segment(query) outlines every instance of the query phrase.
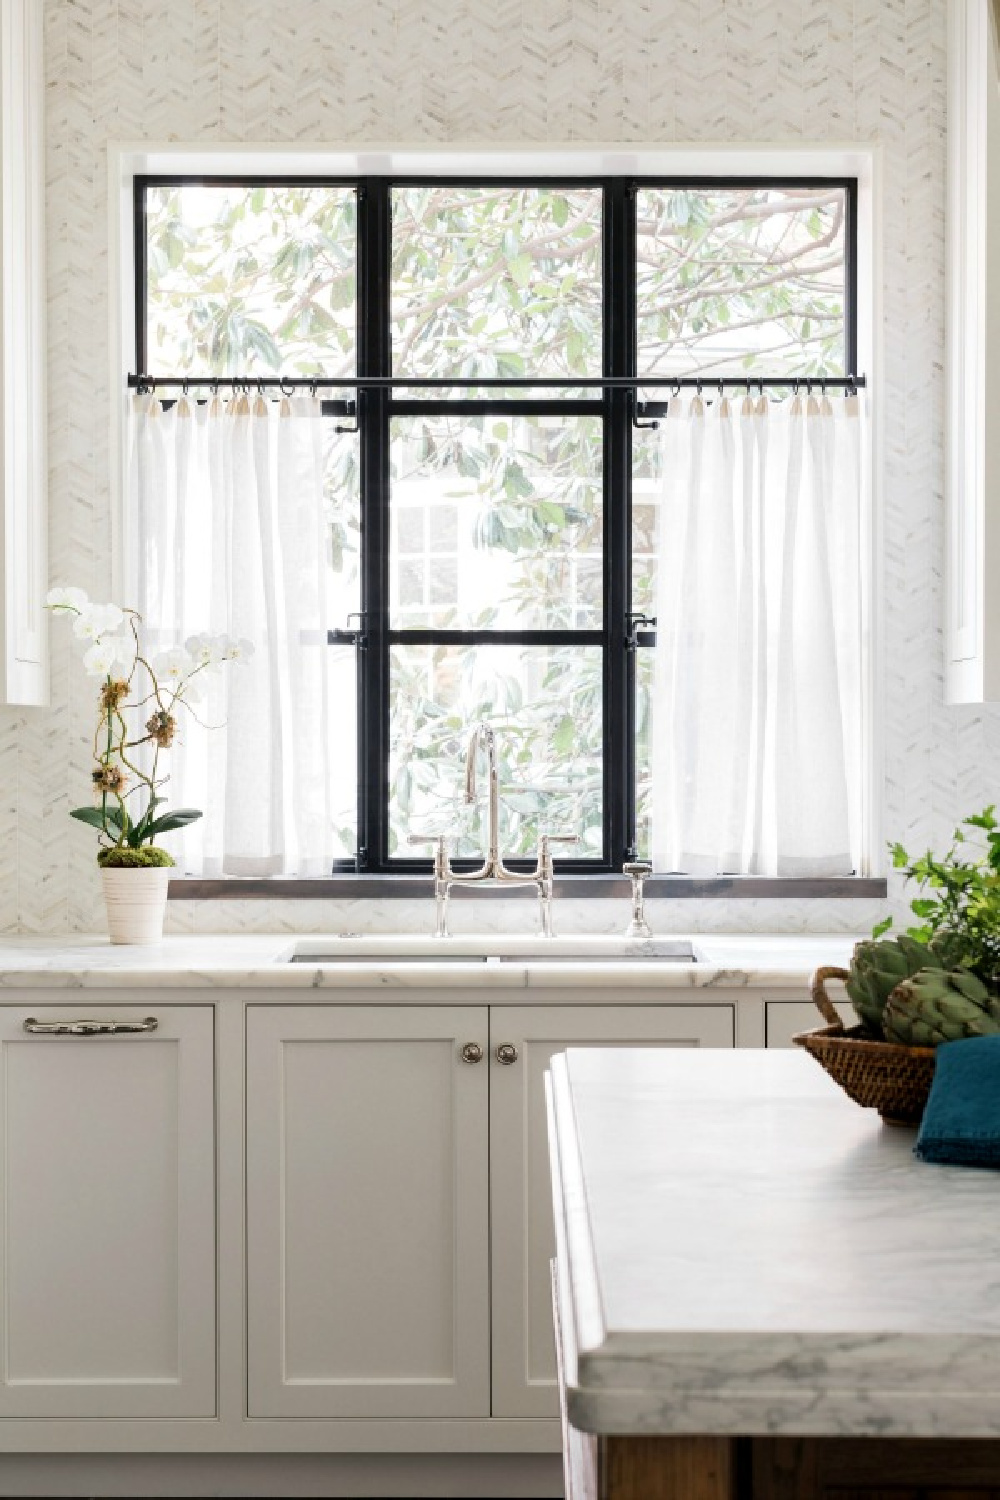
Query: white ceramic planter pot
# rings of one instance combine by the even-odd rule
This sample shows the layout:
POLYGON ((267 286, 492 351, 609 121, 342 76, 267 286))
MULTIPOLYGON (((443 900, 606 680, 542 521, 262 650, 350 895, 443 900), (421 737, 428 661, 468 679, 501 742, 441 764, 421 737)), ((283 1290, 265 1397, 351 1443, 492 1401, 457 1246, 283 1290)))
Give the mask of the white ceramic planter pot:
POLYGON ((171 867, 146 868, 106 868, 101 871, 110 940, 113 944, 147 944, 161 942, 171 867))

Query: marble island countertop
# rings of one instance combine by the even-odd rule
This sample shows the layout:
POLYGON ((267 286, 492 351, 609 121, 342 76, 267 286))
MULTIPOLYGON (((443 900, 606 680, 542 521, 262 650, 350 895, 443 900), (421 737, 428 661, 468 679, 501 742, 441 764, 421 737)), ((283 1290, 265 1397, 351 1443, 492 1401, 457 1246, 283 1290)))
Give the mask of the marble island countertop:
POLYGON ((995 1172, 923 1165, 913 1157, 914 1129, 887 1126, 850 1102, 809 1057, 799 1054, 575 1049, 553 1059, 549 1085, 560 1314, 569 1417, 575 1427, 592 1432, 1000 1437, 1000 1180, 995 1172))
POLYGON ((0 989, 41 988, 105 989, 155 985, 165 988, 339 989, 378 988, 574 989, 649 986, 683 989, 774 987, 801 990, 818 964, 846 964, 856 938, 840 934, 692 935, 694 962, 669 956, 682 939, 666 935, 638 941, 598 936, 474 936, 439 939, 422 935, 337 935, 301 938, 286 934, 169 935, 152 946, 112 946, 104 936, 13 936, 0 939, 0 989), (297 950, 300 961, 288 961, 297 950))

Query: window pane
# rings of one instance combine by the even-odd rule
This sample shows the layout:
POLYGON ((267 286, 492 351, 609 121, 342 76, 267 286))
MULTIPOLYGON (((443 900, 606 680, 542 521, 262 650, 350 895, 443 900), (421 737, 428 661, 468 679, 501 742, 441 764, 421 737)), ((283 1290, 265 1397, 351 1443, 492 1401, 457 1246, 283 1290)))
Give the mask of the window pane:
POLYGON ((355 373, 356 279, 356 194, 351 188, 245 185, 150 186, 146 193, 148 312, 147 362, 151 371, 181 375, 273 374, 346 376, 355 373))
POLYGON ((334 860, 355 858, 357 846, 357 705, 356 652, 352 647, 336 646, 328 648, 328 695, 329 711, 328 734, 328 760, 332 833, 332 856, 334 860))
POLYGON ((394 373, 422 376, 600 375, 602 355, 602 194, 596 189, 473 187, 439 185, 392 190, 392 344, 394 373))
POLYGON ((535 855, 540 831, 575 835, 576 843, 560 847, 561 858, 600 858, 602 851, 602 653, 598 647, 469 647, 399 646, 391 650, 390 853, 413 856, 406 842, 411 834, 449 832, 453 854, 482 857, 486 844, 486 775, 480 774, 478 805, 467 809, 463 796, 466 747, 475 725, 485 719, 496 729, 501 791, 500 841, 504 857, 535 855))
POLYGON ((602 435, 600 418, 476 417, 394 418, 391 444, 392 490, 391 617, 394 627, 485 628, 599 628, 602 616, 602 435))
POLYGON ((845 191, 840 187, 802 188, 711 189, 701 188, 642 190, 637 194, 637 278, 638 366, 640 373, 692 375, 711 373, 829 375, 845 374, 845 191))
POLYGON ((659 551, 659 535, 662 477, 660 430, 646 429, 634 430, 632 448, 632 609, 648 615, 655 614, 656 576, 659 551))
POLYGON ((360 611, 360 473, 358 439, 355 433, 338 434, 336 420, 326 419, 322 422, 322 439, 324 446, 324 492, 328 545, 330 627, 346 627, 349 613, 360 611))
POLYGON ((655 654, 653 649, 643 648, 635 653, 636 673, 635 677, 636 691, 635 789, 636 795, 636 842, 638 859, 649 860, 652 856, 652 782, 650 734, 651 728, 651 706, 654 682, 655 654))

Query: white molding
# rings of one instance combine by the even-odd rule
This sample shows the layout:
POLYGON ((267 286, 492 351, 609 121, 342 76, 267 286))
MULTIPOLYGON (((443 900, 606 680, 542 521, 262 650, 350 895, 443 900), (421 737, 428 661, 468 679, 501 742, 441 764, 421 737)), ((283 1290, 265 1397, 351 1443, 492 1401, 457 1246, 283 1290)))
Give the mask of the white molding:
POLYGON ((988 275, 990 264, 1000 265, 1000 93, 996 52, 989 36, 995 25, 992 0, 955 0, 949 7, 949 54, 947 308, 946 554, 945 561, 945 693, 948 703, 976 703, 1000 699, 1000 603, 996 589, 986 586, 1000 568, 1000 510, 994 497, 1000 482, 1000 425, 993 418, 1000 392, 1000 274, 988 275))
POLYGON ((47 578, 46 304, 44 118, 44 81, 42 47, 42 6, 34 0, 2 0, 0 7, 0 218, 2 222, 2 264, 0 276, 0 571, 4 602, 0 614, 0 701, 13 705, 45 705, 49 691, 47 616, 44 607, 47 578))

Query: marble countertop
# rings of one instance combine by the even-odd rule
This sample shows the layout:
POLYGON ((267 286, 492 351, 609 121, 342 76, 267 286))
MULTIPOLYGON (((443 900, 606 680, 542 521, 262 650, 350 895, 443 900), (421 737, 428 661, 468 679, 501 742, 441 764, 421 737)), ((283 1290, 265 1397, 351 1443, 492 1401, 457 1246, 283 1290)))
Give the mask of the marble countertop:
POLYGON ((165 988, 326 989, 459 989, 509 990, 516 988, 574 989, 649 986, 683 989, 769 987, 802 990, 812 970, 821 963, 846 964, 855 939, 843 935, 697 935, 692 938, 696 961, 677 962, 668 955, 680 939, 666 936, 641 941, 586 935, 547 939, 531 936, 458 937, 439 940, 429 936, 334 934, 327 938, 264 934, 171 935, 151 946, 113 946, 103 936, 21 936, 0 938, 0 989, 53 988, 105 989, 155 985, 165 988), (296 949, 305 960, 287 962, 296 949))
POLYGON ((913 1157, 914 1129, 887 1126, 849 1101, 810 1058, 800 1053, 581 1049, 554 1058, 548 1088, 556 1204, 560 1308, 570 1421, 584 1430, 605 1432, 1000 1437, 1000 1179, 991 1171, 923 1165, 913 1157))

